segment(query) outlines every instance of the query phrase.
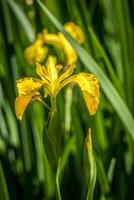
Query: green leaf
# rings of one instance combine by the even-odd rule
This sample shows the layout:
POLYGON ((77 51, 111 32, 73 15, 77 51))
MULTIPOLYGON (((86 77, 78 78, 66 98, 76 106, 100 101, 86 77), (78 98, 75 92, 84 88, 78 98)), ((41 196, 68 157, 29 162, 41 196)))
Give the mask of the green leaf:
POLYGON ((103 58, 104 62, 106 65, 107 70, 111 79, 111 80, 121 96, 124 97, 124 92, 122 88, 121 84, 113 69, 113 66, 112 66, 108 57, 103 47, 99 41, 92 28, 91 27, 87 30, 89 30, 90 37, 92 42, 92 44, 97 51, 96 54, 98 54, 98 57, 103 58))
POLYGON ((110 185, 108 181, 107 174, 102 161, 98 155, 96 154, 95 153, 95 157, 97 169, 97 175, 99 176, 97 176, 99 183, 101 191, 102 194, 106 194, 110 192, 110 185))
POLYGON ((35 39, 35 33, 33 29, 31 24, 30 23, 25 14, 18 4, 13 0, 7 0, 7 1, 10 6, 16 17, 16 18, 22 27, 26 35, 28 40, 30 41, 28 42, 33 42, 35 39))
POLYGON ((57 169, 58 162, 59 158, 59 148, 60 144, 59 140, 59 136, 57 136, 58 130, 58 126, 59 122, 58 124, 57 110, 55 111, 50 111, 48 120, 45 125, 44 127, 43 134, 43 141, 44 147, 48 161, 51 167, 51 170, 55 172, 57 169))
POLYGON ((3 200, 1 199, 5 200, 9 200, 9 196, 6 182, 3 170, 1 163, 0 161, 0 199, 3 200))
POLYGON ((70 154, 75 154, 76 152, 76 136, 74 136, 70 139, 69 139, 68 143, 66 145, 62 155, 61 158, 59 158, 57 169, 56 178, 56 186, 58 199, 61 200, 60 187, 60 185, 62 178, 63 173, 68 161, 70 154))
POLYGON ((61 161, 59 158, 58 166, 57 167, 56 180, 56 187, 57 199, 60 200, 61 200, 60 187, 59 179, 60 169, 60 165, 61 161))
POLYGON ((11 136, 10 140, 11 144, 17 147, 19 146, 19 137, 17 128, 17 124, 14 116, 9 103, 7 102, 9 101, 4 101, 3 109, 4 109, 6 117, 6 122, 9 127, 10 132, 11 136))
POLYGON ((134 120, 131 113, 128 108, 127 106, 118 93, 114 86, 102 70, 98 65, 94 59, 89 55, 87 51, 86 51, 79 45, 77 43, 64 29, 62 25, 53 15, 40 1, 41 0, 37 0, 37 1, 41 8, 51 21, 56 27, 57 29, 63 33, 75 49, 77 52, 81 60, 88 70, 94 74, 95 74, 98 79, 99 79, 101 87, 103 90, 103 91, 113 106, 121 120, 132 136, 134 140, 134 120))
POLYGON ((87 189, 86 199, 88 200, 92 200, 93 198, 93 194, 96 181, 96 165, 92 150, 91 132, 91 131, 89 128, 87 135, 84 147, 84 165, 85 181, 87 189))
POLYGON ((47 122, 46 123, 44 127, 43 136, 44 147, 46 154, 48 160, 51 167, 52 171, 56 172, 59 158, 61 154, 62 150, 62 129, 60 121, 60 117, 58 109, 56 107, 56 99, 52 100, 51 98, 52 104, 52 108, 49 113, 47 122))

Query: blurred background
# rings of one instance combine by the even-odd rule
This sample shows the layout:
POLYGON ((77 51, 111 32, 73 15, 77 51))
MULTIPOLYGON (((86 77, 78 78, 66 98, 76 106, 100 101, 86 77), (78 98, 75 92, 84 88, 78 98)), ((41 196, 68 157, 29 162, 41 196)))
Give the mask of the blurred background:
MULTIPOLYGON (((30 66, 24 58, 24 49, 33 42, 39 32, 46 28, 52 33, 56 33, 57 30, 40 8, 38 4, 33 0, 0 0, 0 200, 36 199, 40 200, 44 199, 46 200, 55 199, 54 185, 50 168, 44 152, 42 140, 42 133, 47 115, 46 109, 39 103, 32 103, 28 108, 21 122, 16 119, 14 108, 14 103, 16 95, 16 80, 26 76, 36 76, 34 67, 30 66)), ((105 91, 101 91, 101 96, 99 109, 96 115, 92 117, 89 114, 79 88, 75 87, 66 87, 58 96, 58 107, 61 120, 60 122, 64 131, 65 137, 69 138, 69 152, 66 159, 60 188, 61 194, 63 200, 82 199, 83 159, 83 147, 87 131, 89 127, 92 129, 92 139, 93 147, 97 168, 97 179, 94 192, 94 200, 130 200, 134 199, 133 191, 134 185, 134 150, 133 131, 132 127, 125 128, 129 120, 125 111, 121 109, 117 112, 106 96, 105 91), (126 116, 123 124, 120 116, 126 116)), ((92 57, 103 71, 106 77, 111 81, 118 93, 124 101, 129 110, 131 116, 134 114, 134 107, 133 102, 134 92, 133 88, 134 80, 134 0, 128 0, 45 0, 42 2, 62 24, 72 21, 80 26, 84 32, 85 36, 85 40, 83 47, 92 57)), ((63 63, 63 53, 54 47, 49 46, 49 54, 57 55, 58 63, 63 63)), ((79 59, 76 72, 83 71, 90 72, 79 59)))

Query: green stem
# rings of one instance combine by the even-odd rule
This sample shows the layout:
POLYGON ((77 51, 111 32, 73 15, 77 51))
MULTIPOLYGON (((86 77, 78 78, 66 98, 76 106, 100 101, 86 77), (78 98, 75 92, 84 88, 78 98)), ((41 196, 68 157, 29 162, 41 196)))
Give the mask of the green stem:
POLYGON ((56 103, 56 97, 50 97, 51 103, 50 117, 51 119, 54 115, 56 110, 57 110, 56 103))
POLYGON ((42 104, 43 102, 43 104, 50 112, 51 108, 46 104, 48 103, 46 103, 40 99, 39 100, 42 104))
MULTIPOLYGON (((61 200, 60 190, 59 183, 59 172, 58 167, 57 165, 57 169, 58 170, 54 171, 54 179, 55 183, 56 197, 57 200, 61 200)), ((54 116, 54 115, 57 109, 56 104, 56 98, 55 97, 51 97, 51 104, 50 119, 54 116)))
POLYGON ((56 200, 61 200, 60 188, 59 181, 59 166, 58 168, 60 161, 59 159, 57 169, 56 170, 52 170, 53 179, 55 190, 55 192, 56 200))
POLYGON ((86 200, 93 200, 93 194, 95 186, 96 180, 96 173, 97 175, 96 166, 95 160, 93 156, 94 155, 91 155, 90 162, 90 171, 91 169, 90 173, 90 177, 89 186, 87 194, 86 200))
POLYGON ((59 171, 57 166, 57 170, 55 178, 56 184, 56 196, 57 200, 61 200, 60 188, 59 183, 59 171))

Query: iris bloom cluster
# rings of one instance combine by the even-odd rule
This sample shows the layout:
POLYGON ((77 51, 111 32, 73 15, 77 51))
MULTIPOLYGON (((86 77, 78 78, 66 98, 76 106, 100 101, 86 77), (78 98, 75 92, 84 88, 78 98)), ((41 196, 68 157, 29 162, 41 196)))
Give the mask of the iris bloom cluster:
MULTIPOLYGON (((44 100, 45 97, 49 95, 51 98, 55 99, 60 90, 65 86, 70 83, 76 83, 80 88, 82 92, 88 109, 91 115, 95 114, 98 108, 100 92, 99 91, 99 84, 97 78, 92 74, 82 72, 77 74, 72 75, 76 66, 76 62, 78 58, 77 54, 74 49, 61 32, 54 34, 49 34, 47 30, 44 30, 42 34, 39 34, 36 41, 29 47, 25 51, 25 55, 30 63, 36 64, 36 72, 39 78, 28 77, 21 79, 17 81, 17 85, 18 95, 15 101, 15 110, 17 118, 21 120, 25 110, 30 102, 35 101, 40 101, 44 103, 48 107, 44 100), (46 44, 51 44, 61 49, 65 53, 67 69, 65 71, 62 65, 57 64, 56 57, 51 55, 49 55, 47 60, 45 66, 39 64, 46 56, 48 51, 47 47, 43 46, 46 44), (44 98, 41 96, 40 88, 43 88, 44 98)), ((64 25, 65 30, 81 45, 84 41, 84 35, 82 31, 79 26, 71 22, 69 22, 64 25)))
MULTIPOLYGON (((64 52, 66 59, 66 64, 70 64, 75 62, 79 59, 78 58, 77 54, 72 46, 61 32, 55 33, 57 34, 48 33, 48 29, 44 29, 42 33, 39 33, 36 40, 33 44, 26 48, 24 54, 29 64, 34 65, 36 61, 37 62, 43 62, 46 57, 48 53, 48 47, 47 49, 46 45, 52 45, 64 52)), ((80 27, 72 22, 69 22, 64 25, 64 28, 80 45, 84 43, 84 36, 83 32, 80 27)))
POLYGON ((40 79, 31 77, 21 79, 17 81, 18 97, 16 98, 15 105, 15 109, 17 118, 21 120, 24 112, 27 106, 30 102, 35 100, 38 101, 42 101, 39 90, 42 86, 44 93, 45 98, 48 94, 51 97, 55 98, 58 93, 63 87, 72 82, 78 84, 82 91, 86 103, 89 111, 91 115, 95 114, 99 104, 99 86, 97 78, 92 74, 85 73, 83 72, 73 75, 72 74, 76 66, 76 64, 71 64, 65 72, 61 73, 63 66, 61 65, 57 65, 56 62, 56 58, 53 56, 48 56, 48 58, 46 62, 46 66, 43 66, 38 63, 36 65, 36 73, 39 75, 40 79))

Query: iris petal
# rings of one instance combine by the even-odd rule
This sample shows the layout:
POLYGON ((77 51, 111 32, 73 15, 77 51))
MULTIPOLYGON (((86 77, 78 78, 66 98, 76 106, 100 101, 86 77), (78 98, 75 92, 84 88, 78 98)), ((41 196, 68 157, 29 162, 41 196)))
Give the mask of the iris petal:
POLYGON ((72 82, 74 82, 78 84, 80 88, 83 93, 84 99, 86 103, 88 109, 91 115, 95 114, 98 108, 99 104, 100 91, 99 90, 99 84, 97 79, 94 75, 86 73, 80 73, 76 75, 74 75, 65 80, 61 83, 60 89, 64 87, 66 85, 72 82))
POLYGON ((38 90, 42 85, 42 82, 40 80, 32 78, 23 78, 25 79, 21 79, 17 81, 18 96, 15 101, 15 112, 18 119, 21 120, 24 112, 28 104, 29 104, 33 97, 35 97, 39 95, 38 90))
POLYGON ((32 98, 34 95, 35 94, 32 94, 28 95, 24 95, 26 96, 22 95, 17 97, 15 101, 15 111, 16 115, 19 120, 22 120, 22 117, 26 108, 30 102, 32 98))

